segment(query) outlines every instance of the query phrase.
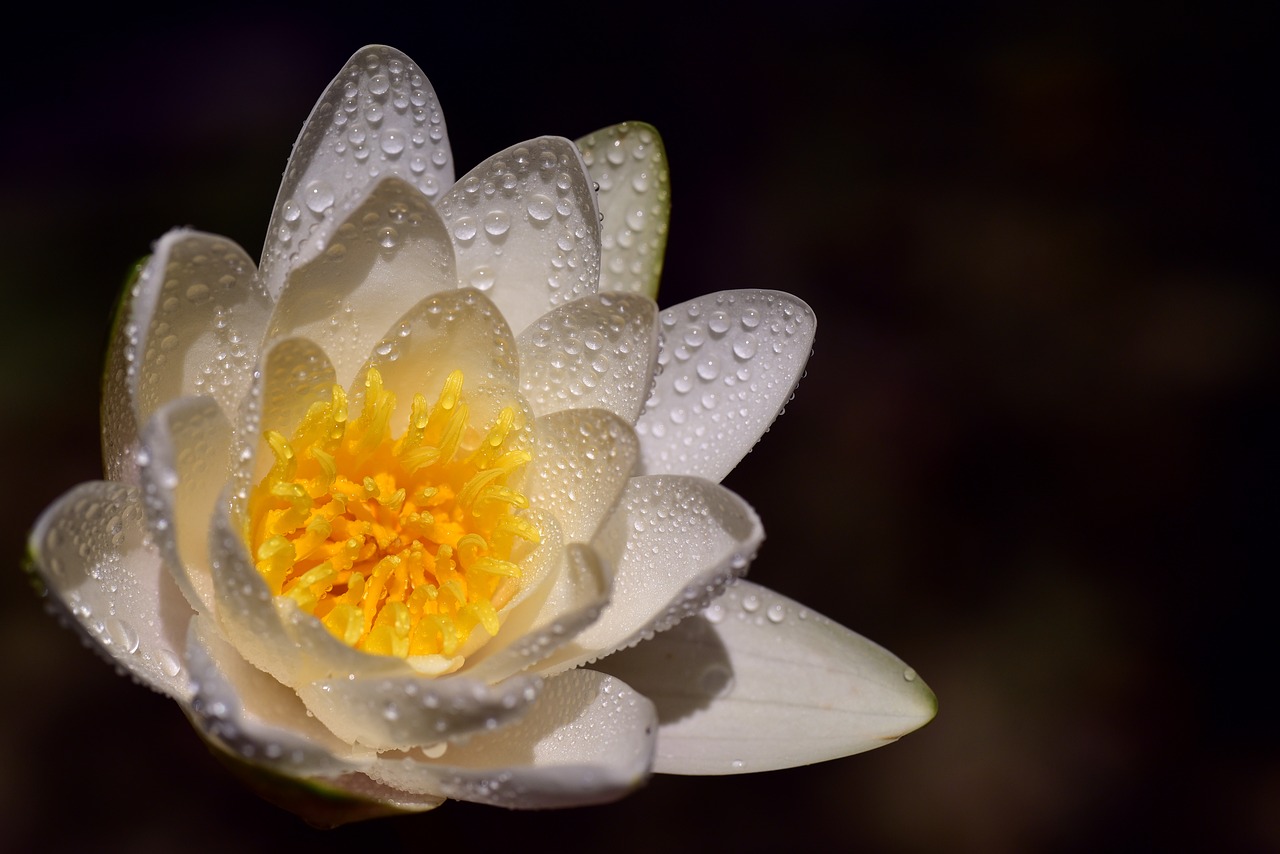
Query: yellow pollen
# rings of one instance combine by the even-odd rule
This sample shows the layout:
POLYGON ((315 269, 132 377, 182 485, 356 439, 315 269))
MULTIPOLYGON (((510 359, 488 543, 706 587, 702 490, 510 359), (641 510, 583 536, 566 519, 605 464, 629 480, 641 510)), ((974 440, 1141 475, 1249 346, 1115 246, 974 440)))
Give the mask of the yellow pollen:
POLYGON ((358 417, 348 419, 346 393, 335 385, 331 399, 312 404, 290 440, 275 431, 264 434, 275 463, 251 495, 247 536, 256 565, 274 596, 287 596, 345 643, 366 652, 403 657, 428 672, 447 672, 461 665, 461 658, 499 631, 501 610, 520 588, 521 574, 518 560, 526 546, 541 541, 537 526, 516 513, 529 506, 527 498, 508 483, 532 455, 516 443, 520 413, 505 407, 489 426, 472 426, 460 370, 449 374, 434 406, 419 394, 414 397, 406 431, 398 440, 391 436, 391 416, 397 402, 372 367, 366 373, 364 405, 358 417))

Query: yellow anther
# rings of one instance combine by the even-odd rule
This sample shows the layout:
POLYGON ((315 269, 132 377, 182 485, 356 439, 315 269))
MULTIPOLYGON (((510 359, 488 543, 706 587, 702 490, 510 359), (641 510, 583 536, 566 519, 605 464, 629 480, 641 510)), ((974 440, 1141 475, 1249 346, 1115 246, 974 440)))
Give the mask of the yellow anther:
POLYGON ((384 386, 380 372, 370 368, 364 375, 361 416, 349 420, 347 392, 334 386, 330 399, 312 403, 291 437, 273 431, 263 435, 275 462, 251 495, 247 531, 258 568, 273 594, 290 596, 300 608, 317 616, 335 637, 365 652, 415 658, 414 667, 425 673, 449 672, 458 666, 457 651, 477 647, 472 632, 482 628, 489 637, 501 629, 502 611, 520 589, 520 559, 541 537, 533 521, 513 514, 528 507, 528 499, 510 485, 513 477, 531 458, 521 409, 506 406, 490 424, 472 424, 461 371, 450 372, 433 406, 423 394, 414 394, 403 436, 392 438, 396 395, 384 386))

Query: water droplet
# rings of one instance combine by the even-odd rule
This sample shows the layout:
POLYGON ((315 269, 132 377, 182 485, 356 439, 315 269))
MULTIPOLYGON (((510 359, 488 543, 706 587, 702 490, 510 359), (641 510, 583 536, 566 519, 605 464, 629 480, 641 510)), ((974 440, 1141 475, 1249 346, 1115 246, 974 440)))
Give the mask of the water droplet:
POLYGON ((754 613, 760 608, 760 600, 756 594, 749 594, 742 598, 742 608, 749 613, 754 613))
POLYGON ((907 668, 903 674, 905 681, 911 682, 915 681, 917 677, 917 673, 911 668, 907 668))
POLYGON ((714 357, 707 357, 699 360, 696 367, 696 371, 699 377, 705 381, 711 381, 717 378, 720 373, 720 365, 719 360, 714 357))
POLYGON ((735 341, 732 348, 735 356, 743 361, 751 359, 755 354, 757 350, 757 342, 753 335, 747 335, 735 341))
POLYGON ((181 671, 181 662, 174 652, 167 649, 162 649, 158 654, 160 665, 163 672, 170 677, 176 677, 181 671))
POLYGON ((381 95, 386 93, 390 87, 390 83, 386 75, 380 73, 373 76, 370 80, 369 87, 369 91, 376 95, 381 95))
POLYGON ((454 228, 454 234, 455 238, 461 241, 469 241, 473 239, 477 232, 477 224, 475 218, 468 216, 462 216, 456 222, 454 228))
POLYGON ((112 643, 129 654, 137 653, 140 643, 139 636, 130 624, 119 618, 111 617, 105 621, 105 628, 109 638, 112 643))
POLYGON ((785 606, 780 603, 776 603, 767 608, 766 615, 770 622, 776 623, 780 623, 785 619, 786 613, 785 606))
POLYGON ((291 200, 286 202, 283 208, 283 219, 287 222, 295 222, 301 217, 301 207, 295 202, 291 200))
POLYGON ((484 229, 486 233, 492 236, 500 236, 506 233, 510 227, 510 219, 506 212, 499 210, 494 210, 485 215, 484 222, 484 229))
POLYGON ((308 209, 316 213, 321 213, 331 207, 335 200, 334 190, 327 182, 317 180, 310 183, 304 191, 304 201, 308 209))
POLYGON ((550 219, 554 215, 555 207, 551 199, 543 195, 535 194, 530 197, 527 206, 528 215, 534 220, 540 222, 544 222, 550 219))
POLYGON ((469 277, 470 284, 474 287, 482 291, 490 289, 493 285, 495 280, 495 275, 493 269, 487 266, 482 266, 474 268, 469 277))
POLYGON ((400 131, 390 130, 384 133, 381 138, 379 144, 383 152, 390 156, 395 156, 400 154, 403 150, 405 146, 403 134, 400 131))

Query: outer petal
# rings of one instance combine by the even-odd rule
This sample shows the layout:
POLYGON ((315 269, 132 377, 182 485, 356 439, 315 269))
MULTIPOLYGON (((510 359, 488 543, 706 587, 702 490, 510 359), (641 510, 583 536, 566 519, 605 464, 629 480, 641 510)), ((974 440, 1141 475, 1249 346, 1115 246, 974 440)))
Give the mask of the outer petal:
POLYGON ((244 250, 225 237, 177 229, 159 240, 135 287, 129 324, 124 331, 129 339, 127 384, 140 426, 161 404, 179 397, 201 395, 213 397, 226 413, 233 413, 247 386, 258 355, 253 346, 260 340, 272 305, 259 283, 253 263, 244 250))
POLYGON ((517 334, 551 308, 598 291, 600 255, 599 216, 593 191, 576 146, 559 137, 540 137, 502 151, 477 166, 440 200, 438 206, 454 240, 460 283, 487 291, 517 334))
POLYGON ((661 727, 655 772, 685 774, 725 774, 773 770, 832 759, 883 746, 924 725, 936 714, 936 698, 921 679, 894 654, 791 600, 750 582, 738 581, 698 616, 647 642, 602 661, 600 667, 625 679, 657 703, 661 727))
POLYGON ((118 298, 112 319, 110 337, 102 383, 102 400, 100 414, 102 426, 102 449, 106 480, 135 485, 139 482, 135 453, 138 443, 139 425, 132 405, 129 388, 132 347, 131 340, 137 336, 131 318, 137 282, 146 263, 145 259, 135 265, 118 298))
POLYGON ((291 273, 270 323, 269 338, 304 336, 320 345, 334 364, 339 383, 349 386, 376 341, 409 309, 430 293, 457 286, 452 248, 442 221, 424 197, 401 179, 392 176, 380 182, 330 237, 325 253, 291 273))
POLYGON ((114 483, 98 481, 81 484, 62 496, 41 515, 30 535, 29 550, 40 579, 107 656, 141 683, 184 703, 191 695, 177 652, 181 650, 192 611, 165 570, 158 552, 147 543, 139 490, 114 483))
POLYGON ((557 307, 526 328, 519 338, 522 389, 539 415, 571 408, 603 408, 613 412, 632 425, 637 421, 650 390, 658 352, 657 305, 649 298, 636 294, 600 293, 557 307))
POLYGON ((143 432, 143 449, 139 452, 144 502, 150 534, 183 594, 197 611, 214 614, 215 602, 208 547, 209 525, 227 477, 232 436, 231 425, 216 402, 209 397, 187 397, 172 401, 159 409, 143 432))
POLYGON ((445 799, 430 795, 412 795, 380 786, 358 772, 373 756, 352 750, 307 714, 306 708, 294 693, 243 660, 206 619, 198 617, 192 621, 186 656, 195 692, 188 715, 204 739, 224 753, 246 781, 267 798, 299 814, 315 824, 329 826, 395 812, 428 810, 440 805, 445 799))
POLYGON ((717 482, 730 472, 759 439, 792 396, 808 359, 816 327, 816 316, 804 302, 788 294, 771 291, 727 291, 701 297, 662 312, 663 345, 658 361, 662 371, 636 428, 642 447, 642 465, 644 472, 697 475, 717 482))
POLYGON ((455 798, 513 808, 543 808, 587 805, 612 801, 624 795, 647 779, 657 727, 652 703, 614 677, 581 669, 552 679, 541 697, 518 722, 474 737, 464 745, 450 745, 438 760, 429 760, 417 750, 399 759, 384 755, 366 771, 370 778, 406 792, 432 792, 455 798))
POLYGON ((453 185, 454 170, 444 120, 431 84, 407 55, 391 48, 374 45, 358 50, 317 102, 294 146, 274 208, 262 260, 263 279, 273 297, 280 294, 289 272, 315 259, 328 248, 337 229, 363 199, 372 183, 389 175, 398 177, 432 200, 453 185))
POLYGON ((556 516, 567 541, 590 542, 601 524, 612 512, 638 461, 639 446, 632 428, 613 413, 598 409, 564 411, 540 418, 535 423, 536 454, 529 467, 524 491, 533 505, 556 516))
POLYGON ((591 627, 537 666, 540 673, 551 674, 594 660, 665 629, 704 606, 733 577, 744 572, 763 538, 763 529, 754 511, 734 493, 702 479, 654 475, 631 479, 618 507, 593 544, 616 568, 611 601, 591 627))
POLYGON ((651 125, 637 122, 628 122, 601 129, 576 141, 591 177, 598 186, 598 202, 601 213, 602 266, 599 291, 622 291, 643 294, 656 299, 667 239, 670 198, 668 164, 660 135, 651 125))

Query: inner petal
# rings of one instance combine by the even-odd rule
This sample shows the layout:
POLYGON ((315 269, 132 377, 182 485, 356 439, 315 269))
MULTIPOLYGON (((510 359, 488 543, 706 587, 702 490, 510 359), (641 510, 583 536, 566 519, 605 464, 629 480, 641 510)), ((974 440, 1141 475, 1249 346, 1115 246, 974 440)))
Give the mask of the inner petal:
POLYGON ((432 674, 451 672, 500 629, 501 611, 521 589, 521 560, 542 538, 536 525, 519 512, 528 507, 528 498, 514 487, 533 454, 526 445, 522 411, 506 406, 487 425, 472 422, 461 370, 449 373, 433 405, 421 394, 414 395, 406 431, 395 438, 390 433, 396 397, 385 389, 377 367, 366 371, 361 412, 349 419, 346 393, 335 384, 330 399, 313 403, 290 439, 272 430, 264 435, 276 462, 251 494, 247 542, 272 595, 287 597, 320 620, 330 633, 359 651, 405 658, 415 669, 432 674))

